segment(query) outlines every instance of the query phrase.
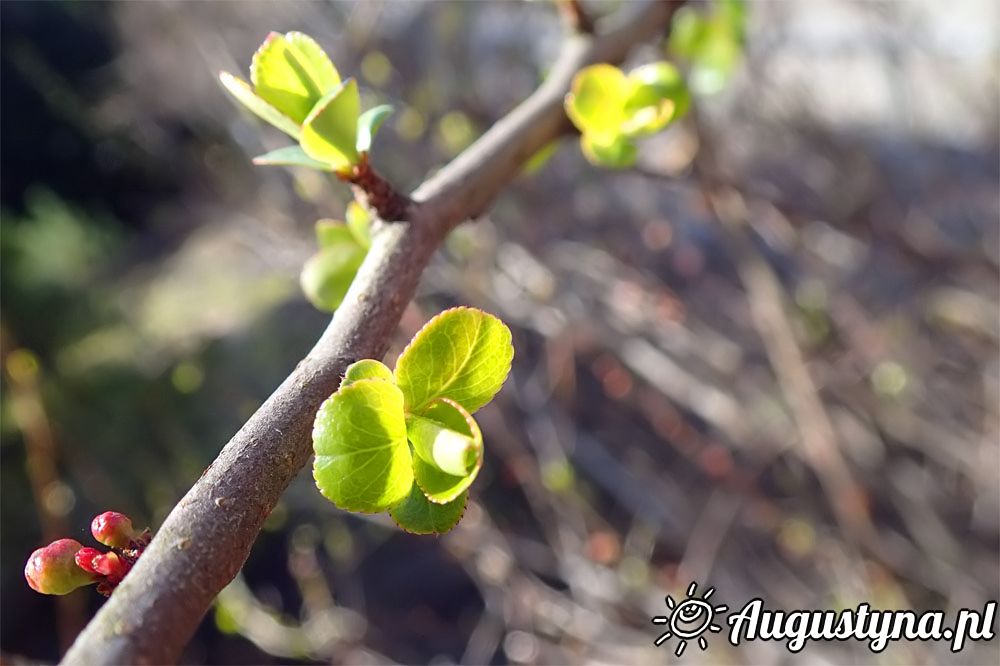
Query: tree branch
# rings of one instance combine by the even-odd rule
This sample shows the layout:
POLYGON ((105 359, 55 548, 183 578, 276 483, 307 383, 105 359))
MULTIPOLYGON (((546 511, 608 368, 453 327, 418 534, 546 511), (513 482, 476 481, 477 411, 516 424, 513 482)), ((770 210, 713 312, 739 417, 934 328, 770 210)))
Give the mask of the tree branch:
POLYGON ((543 85, 438 174, 414 191, 406 222, 378 223, 370 250, 343 303, 317 344, 224 448, 165 521, 141 559, 79 637, 64 659, 64 663, 82 664, 163 663, 175 661, 219 591, 232 580, 244 562, 262 524, 285 489, 311 457, 311 425, 320 403, 336 390, 347 364, 362 358, 381 358, 426 264, 446 234, 460 222, 482 214, 530 156, 570 128, 561 104, 577 69, 594 62, 619 62, 633 45, 664 33, 678 2, 653 2, 644 4, 599 35, 570 37, 543 85))

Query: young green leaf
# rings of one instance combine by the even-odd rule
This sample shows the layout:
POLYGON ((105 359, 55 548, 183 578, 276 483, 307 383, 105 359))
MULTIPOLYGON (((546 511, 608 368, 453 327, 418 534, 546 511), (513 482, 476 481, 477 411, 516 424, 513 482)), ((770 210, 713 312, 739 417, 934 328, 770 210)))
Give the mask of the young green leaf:
POLYGON ((446 398, 440 398, 431 403, 423 416, 407 415, 407 434, 416 455, 414 459, 414 474, 416 483, 431 503, 448 503, 469 488, 479 472, 483 459, 483 448, 481 431, 474 418, 457 403, 446 398))
POLYGON ((407 415, 407 436, 414 447, 414 451, 426 462, 451 475, 464 476, 473 471, 481 463, 482 437, 477 424, 471 415, 457 403, 446 398, 440 398, 430 404, 424 416, 407 415))
POLYGON ((312 158, 327 163, 336 171, 346 171, 359 161, 356 148, 357 124, 360 113, 360 98, 356 82, 352 79, 348 79, 337 89, 319 100, 304 121, 301 142, 304 151, 312 158))
POLYGON ((332 171, 331 165, 310 158, 299 145, 295 145, 274 150, 262 155, 253 158, 253 164, 261 166, 299 166, 324 171, 332 171))
POLYGON ((565 101, 565 109, 570 119, 581 132, 606 142, 619 134, 622 123, 627 119, 624 110, 624 103, 631 92, 633 84, 619 68, 606 64, 597 64, 582 69, 574 78, 571 90, 565 101))
POLYGON ((346 369, 344 377, 341 383, 342 388, 362 379, 375 379, 394 383, 394 378, 391 370, 379 361, 372 359, 363 359, 352 364, 346 369))
POLYGON ((251 66, 251 78, 258 95, 298 124, 302 123, 319 100, 340 84, 339 74, 321 47, 308 36, 298 32, 290 32, 284 35, 272 31, 254 55, 251 66))
POLYGON ((365 248, 369 248, 371 244, 371 224, 369 215, 366 209, 359 203, 353 200, 348 204, 345 217, 347 225, 357 242, 365 248))
POLYGON ((356 240, 350 230, 344 222, 335 220, 325 219, 321 219, 316 222, 315 227, 317 241, 320 248, 332 247, 341 244, 347 244, 356 243, 356 240))
POLYGON ((366 254, 366 250, 357 244, 352 237, 347 239, 325 246, 305 263, 300 278, 301 285, 307 297, 314 306, 321 310, 331 312, 339 306, 347 292, 366 254))
POLYGON ((341 388, 322 404, 317 414, 312 434, 315 454, 314 478, 321 493, 340 508, 356 512, 373 513, 383 511, 405 499, 413 486, 412 460, 407 442, 402 393, 392 383, 378 379, 360 379, 341 388))
POLYGON ((392 114, 394 110, 391 105, 382 105, 372 108, 362 113, 358 119, 357 138, 356 147, 358 152, 368 152, 370 149, 376 134, 381 125, 388 116, 392 114))
POLYGON ((221 72, 219 76, 220 82, 233 97, 244 106, 259 117, 297 140, 301 137, 301 129, 298 124, 256 94, 249 84, 227 72, 221 72))
POLYGON ((415 534, 444 534, 456 526, 463 516, 467 501, 467 493, 463 493, 452 501, 446 504, 436 504, 429 501, 414 483, 409 494, 403 501, 391 508, 389 513, 393 519, 402 529, 415 534))
POLYGON ((444 397, 450 398, 472 413, 490 401, 503 384, 509 372, 513 355, 510 330, 497 318, 477 309, 461 307, 447 310, 430 320, 414 337, 399 357, 395 370, 396 381, 405 396, 407 411, 419 415, 435 398, 444 397))

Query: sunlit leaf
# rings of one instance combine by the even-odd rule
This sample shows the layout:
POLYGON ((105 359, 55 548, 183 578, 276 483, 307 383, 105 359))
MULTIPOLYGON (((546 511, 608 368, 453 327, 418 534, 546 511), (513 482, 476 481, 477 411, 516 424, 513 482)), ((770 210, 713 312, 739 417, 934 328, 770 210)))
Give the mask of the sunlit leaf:
POLYGON ((380 105, 366 111, 359 116, 357 124, 357 137, 356 148, 358 152, 368 152, 370 149, 379 128, 386 118, 393 113, 394 109, 391 105, 380 105))
POLYGON ((413 486, 412 461, 406 435, 402 393, 394 384, 378 379, 360 379, 341 388, 319 408, 313 430, 313 441, 315 454, 314 477, 320 492, 340 508, 352 511, 370 513, 383 511, 405 499, 413 486))
POLYGON ((371 224, 370 217, 365 207, 356 201, 352 201, 347 205, 346 216, 346 223, 357 242, 366 248, 370 247, 371 241, 371 224))
POLYGON ((635 145, 627 136, 619 135, 607 144, 596 141, 589 135, 583 135, 581 139, 581 148, 586 158, 593 164, 609 168, 627 168, 635 163, 637 156, 637 149, 635 145))
POLYGON ((421 416, 407 415, 407 433, 416 455, 414 459, 414 472, 416 483, 432 503, 446 503, 453 500, 470 486, 475 479, 482 465, 483 449, 482 435, 475 419, 456 402, 443 398, 433 402, 421 416))
POLYGON ((622 71, 616 67, 606 64, 598 64, 584 68, 575 76, 570 93, 566 96, 565 107, 569 118, 582 133, 606 140, 619 134, 622 123, 626 118, 624 107, 633 85, 622 71))
POLYGON ((448 532, 458 524, 464 513, 468 497, 466 492, 447 504, 436 504, 429 501, 414 483, 409 494, 402 502, 391 508, 389 513, 393 519, 402 529, 415 534, 442 534, 448 532))
POLYGON ((360 112, 360 98, 356 82, 352 79, 348 79, 337 89, 321 99, 304 120, 301 142, 303 149, 310 157, 329 164, 337 171, 346 171, 359 160, 356 148, 357 123, 360 112))
POLYGON ((355 242, 352 237, 342 241, 333 243, 323 248, 306 262, 301 273, 300 280, 303 291, 311 303, 320 310, 332 312, 341 304, 366 254, 366 250, 355 242))
POLYGON ((297 123, 301 124, 319 100, 340 84, 339 74, 321 47, 311 38, 299 32, 290 32, 284 35, 272 32, 254 55, 251 67, 251 79, 258 95, 297 123))
POLYGON ((446 397, 456 401, 471 414, 490 401, 503 384, 509 372, 513 353, 510 330, 497 318, 477 309, 461 307, 447 310, 430 320, 414 337, 399 357, 395 370, 396 380, 406 399, 407 411, 418 415, 435 398, 446 397))
POLYGON ((375 379, 394 383, 394 378, 391 370, 379 361, 372 359, 363 359, 352 364, 346 369, 344 377, 341 383, 342 388, 362 379, 375 379))
POLYGON ((249 110, 259 117, 297 140, 301 137, 301 129, 297 123, 257 95, 248 83, 226 72, 221 72, 219 76, 220 82, 233 97, 249 110))
POLYGON ((297 166, 310 168, 325 171, 332 171, 330 165, 315 160, 308 156, 299 145, 295 145, 274 150, 262 155, 253 158, 254 165, 271 166, 297 166))

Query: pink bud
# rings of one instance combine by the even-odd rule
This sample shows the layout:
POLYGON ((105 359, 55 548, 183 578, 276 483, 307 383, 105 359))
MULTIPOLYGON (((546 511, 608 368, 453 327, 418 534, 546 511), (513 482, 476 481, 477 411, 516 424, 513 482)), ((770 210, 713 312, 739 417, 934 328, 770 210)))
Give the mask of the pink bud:
POLYGON ((75 562, 80 568, 89 573, 100 576, 100 572, 95 568, 94 559, 99 557, 104 554, 96 548, 88 547, 82 547, 75 555, 75 562))
POLYGON ((35 590, 44 594, 63 595, 95 581, 96 576, 80 568, 75 561, 75 556, 82 548, 80 543, 72 539, 61 539, 34 551, 27 561, 24 572, 28 584, 35 590))
POLYGON ((112 511, 107 511, 93 518, 91 526, 92 534, 97 541, 107 546, 115 548, 128 548, 130 544, 137 536, 133 529, 131 520, 123 514, 112 511))

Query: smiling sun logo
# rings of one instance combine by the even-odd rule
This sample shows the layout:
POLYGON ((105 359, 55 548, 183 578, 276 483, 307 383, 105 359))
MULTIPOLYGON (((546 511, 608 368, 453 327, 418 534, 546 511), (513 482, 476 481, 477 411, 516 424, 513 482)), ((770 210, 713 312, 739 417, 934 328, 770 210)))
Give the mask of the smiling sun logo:
POLYGON ((725 605, 712 606, 708 600, 716 590, 710 586, 701 596, 697 596, 697 584, 693 581, 688 588, 686 597, 678 603, 669 594, 665 598, 665 602, 670 612, 668 616, 658 616, 651 618, 654 625, 667 625, 667 629, 653 642, 658 647, 671 637, 679 638, 679 642, 675 651, 676 656, 681 656, 685 649, 689 640, 697 639, 699 647, 703 650, 707 649, 707 641, 704 635, 706 631, 718 634, 723 628, 713 622, 716 613, 725 613, 729 607, 725 605))

